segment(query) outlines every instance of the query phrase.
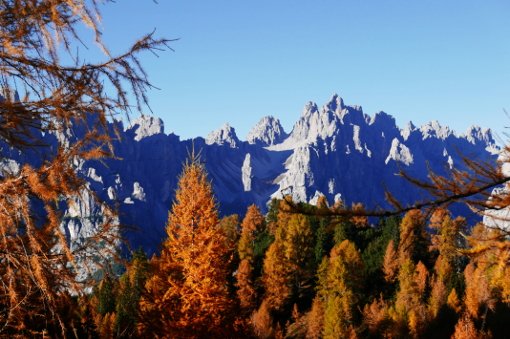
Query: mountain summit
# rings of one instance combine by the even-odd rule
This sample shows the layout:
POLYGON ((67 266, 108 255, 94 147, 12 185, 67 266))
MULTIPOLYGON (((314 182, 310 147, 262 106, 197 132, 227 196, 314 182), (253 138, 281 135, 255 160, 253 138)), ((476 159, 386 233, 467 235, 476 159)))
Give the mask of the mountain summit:
POLYGON ((266 116, 261 119, 249 132, 246 139, 249 144, 255 144, 263 146, 269 146, 280 143, 284 140, 287 136, 279 120, 271 116, 266 116))
MULTIPOLYGON (((290 194, 296 201, 313 202, 322 195, 331 203, 341 199, 347 204, 360 201, 369 208, 390 207, 385 200, 385 190, 390 191, 403 205, 425 197, 424 193, 395 174, 401 169, 417 179, 426 179, 429 169, 442 175, 450 168, 463 169, 463 156, 482 161, 495 161, 499 150, 489 130, 473 126, 464 134, 458 134, 436 121, 417 127, 410 123, 402 129, 397 126, 393 117, 381 111, 372 116, 365 114, 360 106, 349 106, 336 94, 321 107, 312 102, 307 103, 290 133, 285 132, 278 119, 268 116, 261 119, 250 131, 245 142, 238 138, 233 127, 227 124, 209 134, 206 139, 199 137, 193 140, 182 140, 174 134, 165 135, 161 119, 145 115, 133 122, 129 128, 123 129, 121 122, 115 122, 121 138, 114 138, 114 150, 117 157, 101 161, 80 161, 79 169, 89 188, 105 203, 118 208, 120 224, 129 226, 126 234, 132 248, 142 246, 149 252, 154 251, 164 236, 164 228, 182 166, 192 148, 199 151, 208 171, 222 214, 245 212, 247 206, 254 203, 265 209, 270 199, 290 194)), ((91 198, 86 204, 79 201, 72 211, 64 211, 65 219, 63 225, 72 239, 82 239, 93 233, 102 209, 91 198)), ((32 161, 29 154, 21 154, 4 149, 4 169, 10 173, 19 171, 22 163, 32 161)))

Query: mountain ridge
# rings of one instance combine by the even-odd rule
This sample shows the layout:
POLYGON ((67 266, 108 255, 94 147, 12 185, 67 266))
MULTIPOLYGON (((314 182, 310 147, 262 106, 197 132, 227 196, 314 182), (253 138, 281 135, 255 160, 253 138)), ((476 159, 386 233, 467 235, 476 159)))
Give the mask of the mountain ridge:
MULTIPOLYGON (((133 249, 141 246, 149 253, 156 251, 165 234, 164 229, 182 167, 192 149, 200 153, 209 175, 222 214, 244 213, 248 205, 255 203, 264 210, 271 199, 290 194, 296 201, 313 202, 322 194, 331 203, 341 199, 347 204, 361 202, 369 208, 390 208, 384 197, 387 190, 404 204, 427 198, 424 193, 395 174, 401 169, 417 179, 426 180, 429 168, 442 175, 453 167, 463 169, 462 156, 491 162, 496 160, 499 149, 489 129, 471 127, 462 135, 437 122, 430 122, 418 128, 411 123, 402 128, 398 127, 394 118, 385 112, 367 115, 360 106, 347 106, 341 97, 335 94, 321 107, 312 102, 307 103, 291 131, 287 134, 276 117, 263 117, 250 131, 245 140, 241 140, 232 126, 225 124, 207 136, 183 140, 173 133, 165 134, 163 121, 157 117, 144 115, 125 126, 120 122, 110 122, 108 128, 112 131, 117 130, 112 142, 116 157, 95 161, 79 161, 76 168, 86 180, 88 186, 102 202, 116 208, 120 224, 126 227, 125 235, 133 249)), ((62 225, 70 241, 85 238, 94 232, 102 210, 101 205, 86 195, 83 204, 77 201, 74 210, 63 212, 66 217, 62 225)), ((3 147, 4 160, 0 165, 7 171, 16 172, 24 161, 35 161, 30 154, 22 155, 3 147)), ((79 138, 81 128, 77 127, 54 138, 79 138)))

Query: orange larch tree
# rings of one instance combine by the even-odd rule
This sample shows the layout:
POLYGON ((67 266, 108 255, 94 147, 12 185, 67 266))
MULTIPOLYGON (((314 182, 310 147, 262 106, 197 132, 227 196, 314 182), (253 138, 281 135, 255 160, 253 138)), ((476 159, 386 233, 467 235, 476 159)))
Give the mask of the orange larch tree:
POLYGON ((364 266, 359 252, 353 243, 348 240, 344 240, 343 242, 335 246, 332 250, 329 258, 325 257, 319 273, 319 287, 318 294, 324 306, 324 317, 323 338, 345 338, 350 337, 355 334, 356 323, 355 308, 361 298, 361 293, 364 276, 364 266))
POLYGON ((256 307, 257 295, 254 280, 254 274, 253 270, 254 260, 254 244, 258 233, 262 232, 265 225, 265 219, 259 209, 254 205, 250 205, 241 225, 241 236, 238 245, 238 251, 240 262, 236 275, 237 294, 240 302, 240 306, 248 311, 252 311, 256 307))
MULTIPOLYGON (((35 336, 45 334, 51 336, 63 336, 81 326, 70 318, 71 294, 83 295, 83 285, 76 283, 76 263, 79 251, 70 247, 62 226, 61 210, 81 198, 85 186, 76 169, 77 161, 101 158, 111 153, 110 137, 106 132, 108 119, 131 110, 132 104, 130 99, 132 93, 139 110, 147 101, 146 90, 151 86, 137 56, 140 51, 158 49, 167 42, 147 35, 131 46, 126 53, 116 56, 111 54, 101 40, 99 3, 110 1, 86 0, 5 0, 0 2, 0 141, 3 150, 24 151, 38 147, 38 151, 31 153, 39 157, 31 165, 25 164, 15 171, 0 171, 0 263, 0 279, 3 283, 0 289, 0 336, 35 336), (91 63, 81 58, 76 45, 85 43, 82 26, 90 28, 95 39, 94 43, 104 53, 102 62, 91 63), (77 126, 85 127, 84 135, 71 138, 63 137, 50 146, 42 141, 42 136, 57 135, 61 137, 77 126), (94 112, 94 120, 89 118, 94 112)), ((104 222, 95 238, 82 248, 89 251, 94 244, 111 242, 115 221, 111 211, 105 211, 104 222)))
POLYGON ((200 337, 207 334, 218 336, 232 331, 230 318, 232 305, 227 285, 228 273, 231 251, 227 246, 228 242, 223 231, 218 225, 218 214, 212 188, 202 164, 201 165, 193 154, 191 159, 185 166, 179 181, 175 200, 168 220, 167 231, 168 239, 164 242, 160 256, 155 256, 151 262, 152 275, 146 282, 146 290, 140 302, 141 319, 140 330, 142 334, 146 334, 173 337, 179 336, 200 337))
POLYGON ((291 305, 291 301, 296 301, 306 295, 312 289, 311 281, 313 277, 313 271, 311 266, 313 254, 313 235, 309 220, 305 215, 293 214, 283 219, 286 221, 278 220, 279 225, 275 233, 275 240, 267 250, 263 268, 264 273, 263 278, 265 290, 265 295, 271 309, 281 311, 287 306, 291 305))

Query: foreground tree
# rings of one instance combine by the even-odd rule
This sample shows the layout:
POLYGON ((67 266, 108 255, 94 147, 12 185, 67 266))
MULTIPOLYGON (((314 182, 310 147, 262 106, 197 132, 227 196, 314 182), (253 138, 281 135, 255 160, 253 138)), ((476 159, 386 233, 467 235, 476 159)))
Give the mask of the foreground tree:
MULTIPOLYGON (((155 40, 150 34, 137 42, 123 55, 113 57, 102 43, 99 24, 98 0, 56 0, 50 1, 6 0, 0 2, 0 141, 3 155, 20 151, 30 152, 34 159, 19 170, 0 173, 0 263, 0 279, 3 283, 0 287, 0 336, 14 335, 31 336, 42 333, 64 336, 70 328, 76 328, 81 325, 71 318, 69 308, 72 303, 69 291, 81 295, 84 287, 76 283, 75 262, 78 249, 71 249, 60 225, 60 211, 79 198, 85 187, 75 168, 75 164, 83 160, 100 158, 110 153, 109 138, 106 132, 107 119, 132 108, 128 99, 133 92, 138 109, 146 102, 146 90, 151 86, 136 56, 141 51, 155 49, 165 44, 166 40, 155 40), (76 43, 82 43, 78 33, 80 23, 88 26, 93 32, 106 60, 96 64, 88 63, 78 57, 76 43), (67 59, 75 62, 65 65, 60 61, 67 59), (81 134, 73 134, 73 128, 83 130, 81 134), (95 119, 87 119, 93 111, 95 119), (110 95, 104 88, 110 88, 110 95)), ((102 227, 91 244, 111 242, 112 217, 107 209, 102 227)))
POLYGON ((168 337, 193 337, 218 336, 232 333, 231 319, 232 301, 229 295, 227 284, 231 252, 224 232, 218 225, 218 215, 212 189, 203 166, 193 156, 190 161, 184 166, 166 229, 168 238, 164 243, 160 256, 155 256, 151 261, 151 276, 146 283, 146 290, 140 302, 141 321, 140 330, 142 335, 168 337))

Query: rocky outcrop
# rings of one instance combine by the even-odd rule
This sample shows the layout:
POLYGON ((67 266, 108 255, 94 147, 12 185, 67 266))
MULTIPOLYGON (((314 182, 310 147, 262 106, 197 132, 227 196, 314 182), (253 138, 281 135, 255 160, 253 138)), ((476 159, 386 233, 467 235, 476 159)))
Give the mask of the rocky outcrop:
MULTIPOLYGON (((335 95, 321 107, 311 102, 307 103, 290 134, 286 134, 278 120, 272 117, 265 117, 250 131, 246 141, 240 141, 233 128, 227 124, 209 134, 206 139, 182 140, 174 134, 165 134, 162 120, 151 116, 142 116, 124 129, 121 122, 113 122, 109 128, 117 130, 112 146, 117 157, 98 161, 77 161, 77 168, 99 200, 115 209, 131 248, 143 247, 149 252, 156 250, 165 234, 164 229, 183 163, 194 149, 205 163, 222 214, 243 213, 248 205, 255 203, 263 209, 271 198, 289 194, 299 201, 315 203, 322 194, 330 204, 341 200, 348 205, 354 202, 363 202, 368 208, 389 206, 384 198, 387 189, 405 205, 424 194, 396 174, 402 169, 418 179, 426 179, 429 168, 440 174, 454 166, 462 170, 462 155, 483 161, 494 161, 499 150, 489 130, 473 127, 464 134, 458 134, 434 121, 417 128, 411 123, 401 130, 390 115, 381 111, 372 116, 365 114, 360 106, 348 106, 339 95, 335 95)), ((104 210, 87 199, 64 212, 64 225, 70 240, 79 242, 94 232, 104 210)), ((3 147, 4 157, 0 163, 5 173, 17 172, 23 162, 40 163, 35 153, 22 153, 3 147)), ((59 136, 43 135, 47 144, 55 144, 58 138, 76 138, 82 132, 76 127, 59 136)))
POLYGON ((253 144, 263 146, 269 146, 277 144, 282 142, 287 136, 279 120, 271 116, 266 116, 261 119, 250 131, 247 136, 246 140, 249 144, 253 144))

